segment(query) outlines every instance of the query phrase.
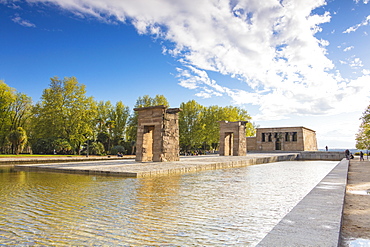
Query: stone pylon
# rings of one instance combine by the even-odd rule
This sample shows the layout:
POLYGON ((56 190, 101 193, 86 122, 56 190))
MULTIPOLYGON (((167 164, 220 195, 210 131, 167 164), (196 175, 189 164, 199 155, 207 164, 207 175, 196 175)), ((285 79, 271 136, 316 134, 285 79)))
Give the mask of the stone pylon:
POLYGON ((220 125, 220 141, 219 156, 245 156, 247 153, 246 127, 247 121, 227 122, 229 121, 219 121, 220 125))
POLYGON ((178 112, 182 110, 178 108, 168 108, 162 105, 160 106, 137 108, 133 109, 138 112, 138 123, 136 147, 136 161, 140 162, 151 161, 159 162, 170 161, 179 161, 179 137, 178 116, 178 112))

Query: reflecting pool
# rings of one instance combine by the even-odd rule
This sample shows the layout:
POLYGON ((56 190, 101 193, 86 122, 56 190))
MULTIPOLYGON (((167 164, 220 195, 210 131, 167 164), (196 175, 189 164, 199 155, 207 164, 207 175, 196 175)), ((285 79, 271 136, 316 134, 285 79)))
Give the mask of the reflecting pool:
POLYGON ((127 178, 35 172, 14 171, 10 168, 0 168, 0 245, 18 245, 22 246, 43 245, 63 246, 67 245, 84 246, 88 245, 131 246, 228 246, 254 246, 339 162, 325 161, 305 161, 295 162, 291 161, 257 165, 239 168, 207 171, 183 175, 148 178, 127 178))

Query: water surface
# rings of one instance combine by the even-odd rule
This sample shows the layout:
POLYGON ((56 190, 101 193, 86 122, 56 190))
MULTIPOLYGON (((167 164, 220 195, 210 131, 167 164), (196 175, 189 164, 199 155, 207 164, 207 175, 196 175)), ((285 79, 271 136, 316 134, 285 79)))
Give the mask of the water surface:
POLYGON ((149 178, 128 178, 35 172, 16 172, 9 168, 0 169, 0 244, 25 246, 42 245, 64 246, 69 245, 83 246, 90 245, 129 246, 229 246, 255 246, 338 162, 324 161, 302 161, 298 162, 282 162, 257 165, 240 168, 206 171, 192 174, 149 178))

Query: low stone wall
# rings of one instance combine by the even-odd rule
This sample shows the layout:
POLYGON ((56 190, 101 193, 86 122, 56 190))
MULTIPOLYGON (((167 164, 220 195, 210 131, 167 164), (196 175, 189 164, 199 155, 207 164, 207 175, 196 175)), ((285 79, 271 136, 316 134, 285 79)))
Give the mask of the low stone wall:
POLYGON ((303 151, 305 152, 300 152, 297 158, 299 160, 322 160, 335 161, 339 161, 346 157, 345 156, 344 152, 333 152, 315 151, 317 152, 311 151, 303 151))
POLYGON ((257 246, 259 247, 278 246, 339 246, 340 238, 342 215, 347 181, 347 177, 349 161, 343 158, 334 169, 305 197, 275 226, 257 246))

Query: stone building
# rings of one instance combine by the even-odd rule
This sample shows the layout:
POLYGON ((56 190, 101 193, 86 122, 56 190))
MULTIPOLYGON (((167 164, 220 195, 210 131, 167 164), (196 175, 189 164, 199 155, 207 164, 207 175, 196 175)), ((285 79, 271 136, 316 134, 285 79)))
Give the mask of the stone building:
POLYGON ((136 161, 140 162, 151 161, 159 162, 166 161, 179 161, 179 137, 178 116, 178 112, 182 110, 178 108, 168 108, 162 105, 160 106, 137 108, 133 109, 138 112, 138 123, 136 147, 136 161))
POLYGON ((247 121, 227 122, 229 121, 219 121, 220 125, 220 139, 219 156, 245 156, 247 151, 246 130, 246 125, 247 121))
POLYGON ((248 150, 251 151, 318 151, 317 146, 316 133, 315 131, 305 127, 281 127, 277 128, 256 128, 256 137, 248 137, 247 142, 248 150))

